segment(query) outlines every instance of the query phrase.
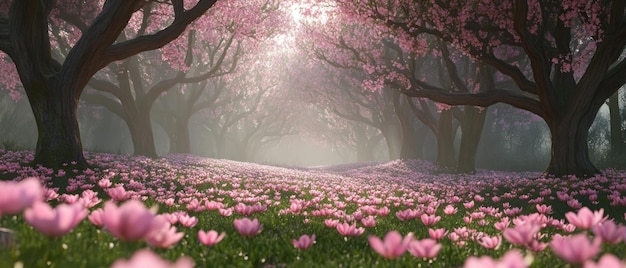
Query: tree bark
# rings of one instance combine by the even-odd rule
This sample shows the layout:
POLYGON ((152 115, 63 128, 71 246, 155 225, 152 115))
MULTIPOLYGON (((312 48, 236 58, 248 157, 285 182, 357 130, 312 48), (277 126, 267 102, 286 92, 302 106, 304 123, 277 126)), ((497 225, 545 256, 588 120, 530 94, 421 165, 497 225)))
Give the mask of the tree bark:
POLYGON ((610 115, 610 152, 609 156, 611 159, 612 164, 618 165, 623 164, 626 160, 624 160, 626 146, 624 143, 624 139, 622 127, 622 120, 620 112, 619 95, 619 91, 610 97, 608 103, 610 115))
POLYGON ((562 118, 545 119, 551 132, 551 160, 549 165, 546 170, 547 174, 557 177, 561 177, 569 175, 575 175, 581 177, 586 177, 601 173, 592 163, 589 158, 587 138, 589 129, 594 120, 597 111, 594 113, 582 113, 578 116, 574 115, 562 118))
POLYGON ((159 157, 156 152, 156 147, 154 142, 154 138, 151 121, 150 120, 149 111, 136 110, 136 111, 131 113, 127 113, 127 122, 133 143, 134 149, 134 155, 141 155, 153 158, 159 157))
POLYGON ((453 117, 452 110, 443 110, 440 114, 437 135, 437 146, 438 150, 437 157, 437 163, 441 168, 446 169, 453 169, 456 165, 454 145, 454 137, 452 121, 453 117))
POLYGON ((475 166, 476 154, 482 133, 487 112, 487 107, 483 108, 482 109, 474 106, 465 106, 463 112, 463 119, 461 123, 461 131, 462 133, 457 168, 457 172, 462 173, 475 173, 475 166))
POLYGON ((402 133, 400 127, 394 124, 390 124, 380 129, 385 139, 388 149, 389 160, 394 160, 400 158, 401 148, 401 138, 402 133))

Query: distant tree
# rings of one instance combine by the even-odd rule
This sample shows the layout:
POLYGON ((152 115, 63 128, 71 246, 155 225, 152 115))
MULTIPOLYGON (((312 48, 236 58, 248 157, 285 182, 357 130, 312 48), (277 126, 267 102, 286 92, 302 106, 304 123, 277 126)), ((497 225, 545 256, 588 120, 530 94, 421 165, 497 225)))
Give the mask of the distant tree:
MULTIPOLYGON (((83 1, 11 0, 0 3, 0 50, 6 53, 14 63, 29 100, 37 123, 38 137, 33 163, 49 167, 58 168, 68 163, 74 163, 74 168, 83 168, 87 166, 80 138, 77 117, 78 101, 85 87, 94 74, 112 62, 125 59, 138 53, 159 48, 174 40, 185 31, 186 27, 215 4, 216 0, 199 0, 196 4, 190 5, 182 0, 160 1, 128 0, 87 1, 95 6, 93 16, 86 24, 85 30, 81 32, 64 59, 53 58, 50 34, 51 23, 55 22, 55 8, 69 9, 78 7, 83 1), (171 23, 126 40, 118 40, 120 35, 137 16, 150 15, 139 11, 154 4, 165 10, 171 23)), ((84 11, 73 9, 72 13, 77 14, 84 11)))

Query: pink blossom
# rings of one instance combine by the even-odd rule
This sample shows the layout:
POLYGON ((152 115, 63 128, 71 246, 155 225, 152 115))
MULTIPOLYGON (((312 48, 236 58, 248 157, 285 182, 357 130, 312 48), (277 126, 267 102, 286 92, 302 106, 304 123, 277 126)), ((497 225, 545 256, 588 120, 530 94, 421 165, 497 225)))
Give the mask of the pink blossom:
POLYGON ((513 249, 504 254, 500 260, 495 260, 489 256, 476 257, 472 256, 466 259, 463 268, 499 268, 503 267, 512 268, 523 268, 530 267, 525 263, 524 258, 521 253, 517 250, 513 249))
POLYGON ((70 204, 61 204, 54 208, 44 202, 37 202, 32 205, 32 207, 25 210, 24 215, 25 220, 38 231, 47 236, 54 237, 58 237, 63 235, 75 228, 87 215, 88 211, 80 203, 70 204))
POLYGON ((495 236, 491 237, 486 235, 484 236, 482 236, 477 242, 482 246, 485 248, 490 249, 495 249, 499 247, 501 243, 502 239, 502 237, 500 236, 495 236))
POLYGON ((434 239, 435 240, 440 240, 448 233, 445 228, 433 229, 429 228, 429 230, 428 230, 430 238, 434 239))
MULTIPOLYGON (((377 210, 377 214, 380 216, 385 216, 389 214, 390 213, 390 209, 386 206, 384 207, 383 207, 377 210)), ((626 219, 626 214, 625 217, 626 219)))
POLYGON ((607 219, 603 217, 603 209, 596 211, 592 212, 589 208, 583 206, 576 214, 572 212, 568 212, 564 215, 570 223, 581 229, 586 230, 599 223, 607 219))
POLYGON ((117 201, 123 201, 129 198, 130 196, 130 194, 122 187, 124 186, 118 186, 114 188, 109 188, 105 190, 112 200, 117 201))
POLYGON ((439 216, 423 214, 422 216, 421 214, 421 220, 423 224, 427 226, 431 226, 435 224, 440 221, 441 217, 439 216))
POLYGON ((586 261, 591 259, 599 253, 601 244, 601 240, 597 237, 592 243, 585 234, 580 234, 569 237, 564 237, 556 233, 549 245, 553 252, 562 259, 571 264, 582 264, 586 261))
POLYGON ((517 225, 513 228, 507 228, 503 233, 504 238, 511 243, 517 245, 523 245, 527 244, 532 241, 535 234, 540 231, 540 226, 533 223, 527 223, 525 224, 517 225))
POLYGON ((470 209, 474 207, 474 201, 469 201, 471 202, 463 203, 463 204, 466 209, 470 209))
POLYGON ((39 179, 33 177, 25 179, 18 183, 11 181, 8 182, 0 181, 0 215, 5 214, 16 214, 38 202, 43 201, 44 197, 43 189, 39 179))
POLYGON ((207 232, 201 230, 199 231, 198 232, 198 238, 201 243, 208 246, 212 246, 218 243, 224 238, 226 234, 223 231, 222 233, 218 235, 217 231, 211 230, 207 232))
POLYGON ((552 212, 552 206, 541 204, 537 204, 536 207, 537 211, 542 214, 551 214, 552 212))
POLYGON ((315 234, 310 235, 312 236, 304 235, 300 236, 300 237, 298 240, 294 239, 292 239, 292 243, 294 247, 298 249, 305 250, 312 246, 315 241, 315 234))
POLYGON ((148 210, 140 201, 134 200, 129 200, 118 207, 111 201, 105 202, 103 210, 103 220, 102 218, 103 227, 110 233, 119 239, 125 241, 136 241, 144 238, 152 231, 151 229, 152 222, 155 217, 154 213, 148 210))
POLYGON ((330 228, 337 228, 335 227, 339 224, 339 220, 335 219, 325 219, 324 222, 325 225, 330 228))
POLYGON ((184 235, 184 232, 176 232, 176 228, 169 223, 165 217, 161 216, 156 216, 152 221, 150 228, 152 230, 146 237, 146 241, 151 245, 155 247, 164 248, 168 248, 176 243, 181 240, 184 235))
POLYGON ((198 218, 194 216, 190 216, 186 214, 178 217, 178 222, 182 224, 183 226, 187 227, 191 227, 195 226, 198 222, 198 218))
POLYGON ((254 218, 256 219, 251 220, 248 218, 242 218, 240 219, 235 219, 233 223, 238 232, 243 236, 250 237, 254 236, 258 234, 262 231, 263 227, 263 225, 259 223, 258 219, 254 218))
POLYGON ((409 245, 408 250, 413 256, 420 258, 427 258, 431 259, 436 257, 441 249, 442 245, 437 243, 437 241, 429 238, 424 238, 424 239, 412 241, 409 245))
POLYGON ((595 225, 591 228, 593 232, 598 238, 599 236, 604 243, 612 244, 616 244, 620 242, 626 234, 626 227, 620 224, 617 226, 613 220, 609 220, 595 225))
POLYGON ((413 239, 413 234, 409 233, 404 239, 401 234, 394 230, 386 234, 383 240, 376 236, 372 235, 368 235, 368 240, 370 245, 374 250, 385 258, 392 259, 402 256, 406 252, 409 245, 413 239))
POLYGON ((97 226, 101 226, 103 221, 102 219, 103 217, 103 212, 104 212, 102 208, 99 208, 94 210, 89 214, 88 218, 90 222, 97 226))
POLYGON ((190 268, 194 267, 194 263, 192 259, 188 257, 183 257, 178 259, 175 263, 171 263, 168 261, 163 259, 158 255, 154 253, 148 249, 144 249, 138 251, 134 253, 130 260, 121 259, 117 260, 112 264, 111 268, 143 268, 147 267, 154 268, 190 268))
POLYGON ((98 181, 98 184, 101 188, 106 189, 112 186, 112 184, 110 180, 105 178, 106 179, 102 179, 98 181))
POLYGON ((420 216, 420 214, 417 210, 409 209, 405 209, 407 210, 398 211, 397 210, 396 215, 401 221, 411 220, 420 216))
POLYGON ((219 210, 219 214, 222 216, 227 217, 232 215, 233 211, 233 209, 231 208, 226 208, 228 209, 219 208, 221 209, 217 209, 219 210))
POLYGON ((444 209, 443 211, 445 213, 443 214, 450 215, 457 213, 458 209, 451 205, 447 205, 444 209))
POLYGON ((356 228, 356 224, 349 225, 348 223, 344 222, 345 223, 337 224, 336 228, 339 233, 344 236, 360 236, 365 230, 364 228, 360 227, 356 228))
POLYGON ((594 263, 594 262, 590 260, 585 262, 583 268, 621 268, 626 267, 626 263, 622 261, 615 256, 610 254, 606 254, 601 257, 597 263, 594 263))
POLYGON ((362 225, 365 227, 372 227, 376 226, 376 220, 374 216, 367 216, 369 217, 362 218, 361 221, 362 225))

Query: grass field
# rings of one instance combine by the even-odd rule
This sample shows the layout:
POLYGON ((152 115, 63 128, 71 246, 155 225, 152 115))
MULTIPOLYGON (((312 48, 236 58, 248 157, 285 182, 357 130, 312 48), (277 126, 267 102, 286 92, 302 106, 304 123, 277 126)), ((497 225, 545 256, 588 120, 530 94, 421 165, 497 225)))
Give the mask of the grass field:
POLYGON ((8 213, 2 208, 11 194, 0 188, 0 226, 14 231, 14 243, 0 248, 0 267, 109 267, 119 260, 129 259, 146 248, 170 263, 182 258, 191 258, 197 267, 463 267, 495 265, 498 261, 533 267, 589 267, 600 260, 606 265, 615 257, 623 262, 626 257, 626 230, 623 226, 626 215, 626 171, 606 170, 604 175, 586 179, 541 177, 541 173, 511 173, 482 170, 473 175, 438 174, 431 163, 416 161, 396 161, 366 165, 305 169, 291 169, 181 155, 169 156, 159 159, 97 153, 86 153, 93 168, 84 172, 73 172, 70 162, 68 172, 29 168, 26 164, 32 157, 32 151, 0 151, 0 176, 4 179, 20 180, 34 176, 47 185, 53 180, 67 182, 65 189, 46 189, 44 199, 54 207, 64 203, 81 203, 91 216, 78 219, 76 227, 57 237, 48 237, 25 221, 26 213, 34 214, 36 209, 27 207, 26 212, 8 213), (144 238, 124 242, 112 229, 94 224, 91 218, 98 209, 100 221, 114 218, 113 209, 128 204, 130 200, 139 200, 146 208, 168 220, 168 231, 161 238, 183 236, 165 249, 144 238), (405 246, 388 244, 386 258, 375 250, 368 240, 375 236, 381 238, 395 230, 404 237, 411 233, 414 237, 408 240, 424 242, 430 235, 428 231, 442 228, 446 234, 436 242, 442 246, 433 258, 415 257, 412 253, 429 250, 417 242, 405 246), (240 235, 233 221, 244 218, 257 219, 262 226, 260 233, 250 236, 240 235), (197 236, 200 230, 225 233, 224 239, 212 246, 203 245, 197 236), (315 243, 307 249, 298 249, 291 243, 294 238, 315 234, 315 243), (334 226, 345 224, 355 225, 357 236, 345 236, 334 226), (535 226, 526 242, 518 232, 525 226, 535 226), (584 216, 583 207, 595 213, 596 218, 584 216), (611 234, 609 221, 617 225, 611 234), (612 235, 615 245, 607 241, 612 235), (506 253, 515 252, 500 260, 506 253))

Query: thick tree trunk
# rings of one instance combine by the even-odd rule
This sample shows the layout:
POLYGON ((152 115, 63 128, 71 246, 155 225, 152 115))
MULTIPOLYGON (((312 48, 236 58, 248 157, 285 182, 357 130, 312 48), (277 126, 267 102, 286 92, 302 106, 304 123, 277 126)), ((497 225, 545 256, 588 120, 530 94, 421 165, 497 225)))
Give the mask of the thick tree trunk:
POLYGON ((402 133, 399 126, 395 125, 389 125, 381 130, 386 142, 388 148, 389 156, 389 160, 394 160, 400 158, 401 146, 401 138, 402 133))
POLYGON ((363 128, 359 128, 354 130, 355 132, 356 154, 356 158, 357 162, 364 162, 371 161, 373 158, 372 151, 370 147, 369 149, 366 130, 363 128))
POLYGON ((49 86, 53 88, 40 88, 27 90, 27 93, 37 126, 38 132, 38 138, 35 151, 35 157, 31 164, 44 166, 50 168, 64 168, 65 164, 69 165, 71 169, 83 169, 87 167, 87 163, 84 157, 77 118, 77 111, 78 103, 77 98, 70 96, 65 96, 66 92, 73 92, 70 90, 61 89, 59 83, 54 81, 49 81, 38 85, 44 87, 49 86))
POLYGON ((453 115, 451 110, 444 110, 440 112, 439 122, 437 136, 437 146, 438 150, 437 157, 437 163, 441 168, 446 169, 451 169, 455 167, 456 163, 455 157, 454 140, 454 135, 452 121, 453 115))
POLYGON ((158 157, 154 141, 154 136, 150 119, 148 112, 142 111, 138 111, 135 113, 127 114, 127 122, 133 143, 134 149, 134 155, 140 155, 154 158, 158 157))
POLYGON ((558 177, 570 175, 575 175, 581 177, 585 177, 600 173, 600 171, 594 166, 590 160, 588 152, 588 132, 596 113, 587 112, 579 116, 572 116, 567 119, 559 119, 546 120, 551 133, 551 161, 545 173, 558 177))
POLYGON ((189 124, 190 116, 183 116, 178 119, 176 123, 177 127, 176 132, 177 130, 176 138, 177 136, 176 145, 177 153, 182 153, 187 154, 191 153, 190 137, 189 124))
POLYGON ((476 154, 482 133, 487 112, 488 107, 480 108, 473 106, 465 106, 463 112, 463 119, 461 123, 461 132, 462 132, 457 170, 460 173, 475 173, 475 164, 476 154))
POLYGON ((403 159, 422 159, 423 144, 426 134, 427 133, 417 130, 415 124, 417 123, 408 102, 410 99, 403 95, 398 95, 394 101, 395 110, 400 122, 400 126, 402 130, 402 136, 400 157, 403 159))
POLYGON ((619 91, 610 97, 608 103, 610 115, 610 152, 609 156, 612 160, 612 164, 620 165, 626 162, 626 159, 624 159, 626 149, 626 145, 624 143, 624 138, 622 128, 622 119, 620 114, 619 95, 619 91))

